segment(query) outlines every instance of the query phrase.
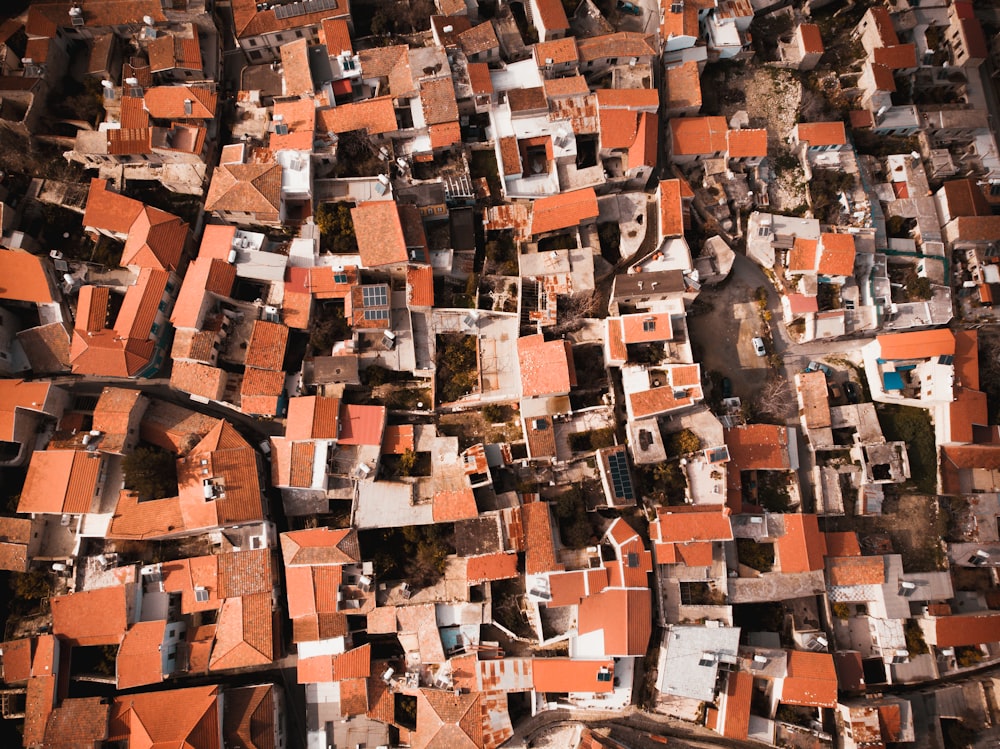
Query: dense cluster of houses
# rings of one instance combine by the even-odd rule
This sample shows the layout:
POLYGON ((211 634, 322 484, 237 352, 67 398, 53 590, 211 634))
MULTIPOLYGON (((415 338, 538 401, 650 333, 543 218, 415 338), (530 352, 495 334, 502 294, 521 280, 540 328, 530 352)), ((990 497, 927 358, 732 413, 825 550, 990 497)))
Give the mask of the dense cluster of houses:
MULTIPOLYGON (((752 61, 754 13, 784 13, 789 25, 774 68, 811 72, 832 41, 804 11, 750 0, 484 3, 438 0, 427 31, 407 37, 361 36, 359 9, 346 0, 206 3, 201 0, 41 0, 0 25, 0 127, 59 145, 88 178, 80 185, 36 178, 25 195, 0 194, 0 467, 24 481, 0 527, 0 568, 53 586, 36 615, 9 621, 0 650, 3 717, 24 719, 23 746, 370 747, 498 747, 514 737, 518 718, 558 707, 621 714, 633 703, 736 739, 779 745, 948 743, 949 721, 992 722, 985 684, 959 680, 935 696, 891 691, 1000 661, 1000 600, 993 569, 1000 563, 999 441, 980 374, 980 334, 953 321, 989 322, 1000 279, 1000 166, 984 71, 1000 53, 966 0, 867 6, 850 36, 861 51, 844 120, 802 121, 780 134, 740 116, 702 115, 705 66, 752 61), (851 363, 814 361, 796 372, 774 357, 798 403, 791 423, 759 423, 701 365, 687 322, 692 306, 730 276, 739 253, 764 269, 781 301, 756 350, 861 337, 851 363), (929 471, 955 526, 928 565, 915 562, 883 536, 842 529, 878 516, 929 471), (847 175, 838 222, 768 205, 778 144, 808 181, 830 171, 847 175), (46 202, 74 212, 93 247, 122 253, 115 268, 45 246, 25 226, 46 202), (129 455, 162 455, 177 486, 157 497, 127 485, 129 455), (882 407, 919 409, 931 425, 931 454, 883 426, 882 407), (101 121, 66 120, 53 113, 69 79, 100 100, 101 121), (129 188, 151 182, 204 208, 185 218, 129 188), (429 579, 416 583, 387 547, 414 538, 429 579), (913 144, 911 150, 876 157, 855 149, 855 139, 873 135, 913 144), (103 681, 110 697, 79 696, 79 675, 103 681), (433 527, 447 528, 447 549, 432 557, 433 527)), ((571 735, 576 746, 602 745, 590 730, 571 735)))

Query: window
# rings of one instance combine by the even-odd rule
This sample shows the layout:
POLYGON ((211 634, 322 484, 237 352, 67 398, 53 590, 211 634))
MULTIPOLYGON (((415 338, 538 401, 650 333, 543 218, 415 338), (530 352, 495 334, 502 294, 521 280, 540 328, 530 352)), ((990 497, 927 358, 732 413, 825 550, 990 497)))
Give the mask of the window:
POLYGON ((656 323, 655 319, 648 319, 643 321, 643 332, 654 332, 656 329, 656 323))
POLYGON ((262 52, 254 50, 249 53, 250 60, 258 60, 262 59, 262 52))
POLYGON ((280 33, 279 33, 275 35, 275 40, 280 43, 284 41, 284 36, 280 33))
POLYGON ((348 283, 348 276, 344 273, 335 273, 334 276, 334 282, 342 284, 344 283, 348 283))
POLYGON ((160 326, 158 323, 154 323, 151 328, 151 335, 155 335, 159 333, 160 326))
POLYGON ((251 38, 248 41, 249 46, 254 47, 256 47, 258 43, 256 39, 251 38))
POLYGON ((304 34, 302 30, 298 29, 294 31, 297 39, 300 39, 304 37, 304 34))
POLYGON ((158 306, 158 310, 161 312, 165 313, 167 308, 167 304, 166 301, 161 301, 158 306))
POLYGON ((175 289, 173 282, 168 282, 165 287, 167 293, 172 293, 175 289))
POLYGON ((770 228, 766 226, 763 226, 758 229, 758 236, 765 237, 769 236, 770 232, 770 228))

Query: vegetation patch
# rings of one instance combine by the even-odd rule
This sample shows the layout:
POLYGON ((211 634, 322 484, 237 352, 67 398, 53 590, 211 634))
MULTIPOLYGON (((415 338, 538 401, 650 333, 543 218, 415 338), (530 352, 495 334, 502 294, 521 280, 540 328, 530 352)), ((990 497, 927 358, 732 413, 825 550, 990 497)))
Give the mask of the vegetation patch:
POLYGON ((321 248, 323 252, 339 254, 351 254, 356 253, 358 249, 354 227, 349 203, 322 203, 317 207, 314 218, 320 232, 321 248))
POLYGON ((440 402, 452 402, 478 390, 479 384, 478 373, 477 338, 456 333, 437 335, 437 368, 436 375, 439 398, 440 402))
POLYGON ((747 538, 738 538, 736 542, 739 562, 762 573, 771 572, 774 562, 774 553, 773 544, 767 543, 759 543, 747 538))
POLYGON ((560 536, 564 545, 570 548, 582 548, 592 543, 594 536, 594 530, 590 522, 586 508, 582 491, 579 486, 574 485, 557 497, 555 505, 555 513, 559 524, 560 536))
POLYGON ((615 430, 611 427, 606 428, 574 433, 569 436, 569 442, 571 449, 575 452, 580 452, 595 451, 602 448, 615 445, 615 430))
POLYGON ((409 526, 373 532, 364 539, 376 543, 377 549, 372 557, 377 577, 386 580, 403 580, 417 588, 428 587, 438 582, 444 574, 448 556, 455 553, 452 524, 440 523, 435 525, 409 526))
POLYGON ((894 404, 880 404, 877 411, 881 427, 888 441, 904 441, 907 445, 911 475, 910 483, 919 493, 934 494, 936 487, 936 448, 934 430, 929 414, 924 409, 894 404))
POLYGON ((138 494, 139 500, 144 501, 177 496, 178 492, 176 465, 176 455, 156 447, 148 446, 140 446, 124 457, 122 464, 125 488, 138 494))

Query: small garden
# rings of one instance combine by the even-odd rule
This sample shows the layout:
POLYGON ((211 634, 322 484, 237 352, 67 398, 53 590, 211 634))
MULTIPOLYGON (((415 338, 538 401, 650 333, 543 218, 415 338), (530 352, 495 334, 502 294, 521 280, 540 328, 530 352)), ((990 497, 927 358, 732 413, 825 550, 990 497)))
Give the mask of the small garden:
POLYGON ((573 485, 566 491, 559 495, 554 504, 555 515, 558 521, 560 537, 564 546, 575 549, 584 548, 595 541, 595 533, 587 512, 583 493, 578 485, 573 485))
POLYGON ((651 466, 634 466, 634 475, 640 495, 648 497, 658 504, 665 506, 678 506, 687 504, 686 492, 688 487, 687 477, 677 461, 671 460, 651 466))
POLYGON ((877 404, 877 412, 880 424, 887 441, 904 441, 907 445, 911 474, 911 478, 906 484, 922 494, 934 494, 936 490, 937 473, 936 446, 933 426, 928 412, 924 409, 894 404, 877 404))
POLYGON ((321 251, 326 253, 341 254, 352 254, 358 251, 350 204, 338 202, 339 203, 322 203, 316 208, 314 220, 320 232, 321 251))
POLYGON ((138 447, 123 458, 122 469, 125 488, 138 494, 139 501, 145 501, 178 496, 178 487, 175 455, 155 446, 144 445, 138 447))
POLYGON ((416 588, 424 588, 436 584, 442 577, 446 568, 448 556, 455 553, 453 537, 454 526, 449 523, 440 523, 432 525, 410 526, 359 533, 364 558, 372 558, 376 575, 383 580, 402 580, 416 588))
POLYGON ((588 452, 615 445, 615 432, 613 427, 607 427, 606 428, 598 429, 570 434, 568 439, 570 447, 574 452, 588 452))
POLYGON ((449 333, 436 336, 437 348, 437 369, 436 373, 439 402, 453 402, 479 389, 478 366, 478 339, 474 336, 468 336, 457 333, 449 333))
POLYGON ((772 543, 760 543, 748 538, 740 538, 736 540, 738 559, 741 564, 765 574, 772 570, 774 562, 774 549, 772 543))

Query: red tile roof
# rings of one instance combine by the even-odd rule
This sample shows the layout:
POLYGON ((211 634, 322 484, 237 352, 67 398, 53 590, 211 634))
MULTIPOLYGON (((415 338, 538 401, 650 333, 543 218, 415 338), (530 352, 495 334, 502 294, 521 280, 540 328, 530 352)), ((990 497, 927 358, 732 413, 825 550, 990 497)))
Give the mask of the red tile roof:
POLYGON ((394 201, 371 201, 362 203, 351 209, 351 213, 360 256, 364 267, 375 268, 387 265, 406 263, 408 259, 407 246, 402 227, 398 210, 394 201))
POLYGON ((245 366, 275 371, 282 371, 284 358, 288 339, 288 328, 282 324, 261 320, 255 320, 246 352, 245 366))
POLYGON ((955 374, 958 383, 967 388, 978 390, 980 386, 980 377, 978 355, 978 330, 958 330, 954 333, 956 347, 954 357, 955 374))
POLYGON ((297 664, 297 680, 299 684, 307 684, 340 681, 347 679, 363 679, 371 676, 371 647, 369 643, 360 647, 335 655, 321 655, 309 657, 299 657, 297 664))
POLYGON ((851 531, 843 532, 827 532, 824 534, 826 538, 826 554, 831 557, 857 556, 861 556, 861 551, 856 532, 851 531))
POLYGON ((819 244, 820 252, 817 270, 821 275, 836 276, 850 276, 854 273, 855 251, 855 243, 853 235, 845 233, 821 233, 819 244))
POLYGON ((124 689, 160 683, 163 679, 161 647, 165 639, 167 622, 164 620, 137 622, 124 635, 116 657, 117 689, 124 689))
POLYGON ((338 55, 343 52, 353 52, 353 44, 348 23, 346 19, 324 19, 322 22, 322 36, 330 54, 331 55, 338 55))
POLYGON ((776 547, 778 562, 783 573, 797 573, 822 570, 824 566, 824 557, 826 553, 826 539, 818 529, 817 515, 784 514, 785 534, 777 540, 776 547))
POLYGON ((483 94, 493 94, 493 89, 492 80, 489 71, 489 67, 487 63, 469 63, 468 68, 469 80, 474 94, 478 95, 483 94))
POLYGON ((798 141, 807 142, 810 147, 815 147, 831 145, 846 145, 846 134, 843 122, 832 122, 800 123, 796 126, 798 141))
POLYGON ((164 297, 166 286, 170 279, 170 274, 165 271, 145 267, 140 270, 136 283, 127 289, 114 326, 115 331, 122 339, 137 339, 141 341, 153 337, 152 326, 159 310, 159 306, 164 297))
POLYGON ((244 164, 220 164, 215 170, 205 200, 205 210, 210 211, 249 213, 255 214, 258 221, 275 221, 279 220, 282 167, 276 162, 244 164))
POLYGON ((84 226, 125 236, 143 208, 141 202, 114 192, 108 188, 108 183, 106 179, 92 178, 83 221, 84 226))
POLYGON ((119 645, 128 628, 130 607, 129 597, 134 594, 130 586, 116 585, 51 598, 52 622, 52 633, 74 646, 119 645))
POLYGON ((603 630, 603 652, 608 657, 643 656, 647 650, 652 629, 652 597, 649 588, 636 589, 606 589, 600 593, 588 595, 580 604, 578 610, 578 630, 581 635, 603 630))
POLYGON ((664 71, 664 85, 665 95, 664 108, 669 109, 685 109, 689 107, 700 109, 702 104, 702 94, 699 69, 696 61, 690 60, 679 65, 668 68, 664 71))
POLYGON ((382 445, 382 454, 396 454, 401 455, 410 450, 414 450, 415 445, 414 438, 414 429, 413 425, 388 425, 385 429, 382 445))
POLYGON ((553 533, 548 502, 532 502, 522 506, 520 514, 524 529, 525 547, 526 552, 525 563, 525 573, 529 575, 562 570, 563 566, 556 561, 553 533))
POLYGON ((890 361, 899 360, 931 358, 944 355, 953 356, 956 351, 956 344, 955 335, 947 328, 940 329, 881 335, 876 338, 880 347, 880 358, 890 361))
POLYGON ((224 370, 198 362, 184 361, 175 361, 172 366, 170 380, 171 387, 184 392, 215 400, 221 400, 225 392, 228 381, 228 373, 224 370))
POLYGON ((681 236, 684 232, 684 220, 680 181, 676 179, 660 180, 659 187, 660 219, 660 233, 664 236, 681 236))
POLYGON ((728 156, 735 159, 763 157, 767 156, 767 139, 768 133, 767 129, 742 129, 729 131, 727 136, 728 150, 728 156))
POLYGON ((755 424, 737 427, 725 430, 725 442, 729 450, 731 461, 730 470, 787 470, 791 467, 788 451, 788 427, 762 424, 755 424))
POLYGON ((197 747, 201 749, 221 749, 220 687, 216 685, 132 694, 115 698, 111 707, 108 741, 127 742, 129 746, 166 747, 197 747))
POLYGON ((440 690, 420 689, 417 694, 417 729, 411 736, 410 745, 415 749, 484 749, 483 720, 480 703, 480 694, 457 694, 440 690))
POLYGON ((274 659, 273 611, 270 591, 225 600, 218 616, 216 638, 208 668, 213 671, 234 668, 269 665, 274 659))
POLYGON ((535 200, 532 207, 531 230, 532 235, 574 227, 587 220, 597 218, 598 214, 597 198, 593 188, 585 188, 535 200))
POLYGON ((154 119, 214 119, 218 106, 218 95, 210 90, 194 86, 157 86, 145 90, 143 98, 145 107, 154 119))
POLYGON ((748 736, 751 706, 751 700, 753 693, 753 674, 743 671, 733 671, 728 674, 725 695, 725 717, 721 732, 724 737, 742 740, 746 740, 748 736))
POLYGON ((382 444, 384 434, 386 417, 386 409, 382 406, 343 404, 340 420, 341 424, 341 431, 339 443, 343 445, 369 445, 378 446, 382 444))
POLYGON ((408 266, 407 271, 407 303, 409 307, 434 307, 434 292, 433 269, 428 265, 420 265, 418 266, 408 266))
POLYGON ((518 338, 517 346, 523 397, 547 396, 568 394, 572 387, 576 385, 576 376, 571 344, 565 340, 545 341, 542 333, 518 338))
POLYGON ((677 118, 669 120, 669 126, 672 146, 671 151, 674 156, 703 155, 710 155, 716 153, 725 153, 728 148, 728 128, 725 118, 717 116, 677 118))
POLYGON ((818 25, 811 23, 801 23, 798 28, 801 37, 804 50, 807 54, 812 53, 823 53, 825 49, 823 43, 818 25))
POLYGON ((18 513, 78 514, 90 512, 104 459, 86 451, 70 450, 48 450, 33 453, 18 505, 18 513))
POLYGON ((873 59, 876 64, 883 65, 893 70, 912 68, 917 67, 917 58, 915 45, 911 43, 880 47, 876 47, 873 51, 873 59))
POLYGON ((40 258, 25 251, 0 249, 0 276, 5 280, 0 288, 0 300, 7 300, 46 304, 54 302, 53 287, 40 258))
POLYGON ((851 556, 847 557, 828 557, 826 561, 828 584, 835 587, 861 585, 880 585, 885 582, 885 562, 882 556, 851 556))
POLYGON ((838 683, 833 658, 831 654, 800 651, 790 651, 788 655, 787 668, 787 675, 784 679, 780 700, 784 704, 832 708, 836 707, 838 683))
POLYGON ((613 682, 614 662, 610 660, 578 660, 566 658, 534 658, 532 662, 532 676, 534 688, 539 693, 571 693, 575 692, 592 693, 605 693, 614 690, 613 682), (597 677, 602 671, 611 672, 612 679, 602 680, 597 677))
POLYGON ((370 135, 378 135, 393 132, 398 129, 392 96, 385 96, 356 102, 349 102, 330 109, 320 110, 317 115, 319 129, 339 134, 357 130, 365 130, 370 135))
POLYGON ((486 581, 494 581, 518 577, 518 562, 517 555, 501 552, 479 556, 466 558, 466 579, 471 586, 486 581))
POLYGON ((326 439, 337 439, 339 431, 340 402, 338 398, 319 396, 303 396, 289 399, 285 434, 286 438, 293 440, 326 439))
POLYGON ((978 645, 1000 641, 1000 613, 988 613, 960 614, 936 618, 932 620, 936 647, 940 648, 970 646, 978 645))

